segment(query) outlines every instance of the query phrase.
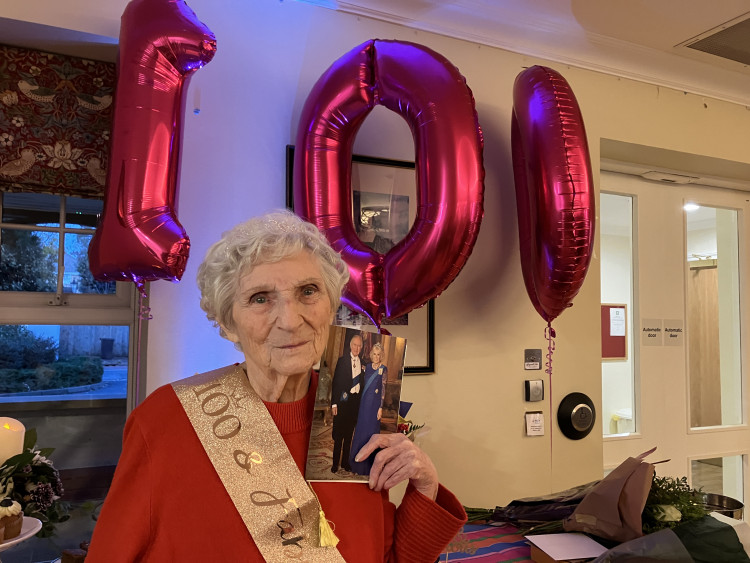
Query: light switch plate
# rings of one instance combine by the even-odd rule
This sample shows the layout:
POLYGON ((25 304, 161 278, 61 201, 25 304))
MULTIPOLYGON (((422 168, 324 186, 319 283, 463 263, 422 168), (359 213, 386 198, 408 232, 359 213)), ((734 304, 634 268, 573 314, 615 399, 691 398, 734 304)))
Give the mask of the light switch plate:
POLYGON ((525 380, 524 393, 525 401, 530 402, 542 401, 544 398, 544 382, 540 379, 535 380, 525 380))

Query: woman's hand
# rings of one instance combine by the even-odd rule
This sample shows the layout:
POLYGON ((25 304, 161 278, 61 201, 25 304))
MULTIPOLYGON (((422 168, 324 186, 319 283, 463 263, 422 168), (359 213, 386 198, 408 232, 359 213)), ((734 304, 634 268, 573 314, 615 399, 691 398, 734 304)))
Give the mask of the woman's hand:
POLYGON ((377 420, 381 420, 382 416, 382 408, 379 408, 377 412, 377 420))
POLYGON ((374 459, 374 463, 370 472, 369 481, 370 488, 377 491, 390 489, 399 483, 407 479, 420 492, 433 500, 436 499, 438 488, 438 477, 436 469, 429 457, 403 434, 399 433, 392 434, 374 434, 357 454, 355 461, 360 461, 367 458, 370 454, 380 448, 374 459))

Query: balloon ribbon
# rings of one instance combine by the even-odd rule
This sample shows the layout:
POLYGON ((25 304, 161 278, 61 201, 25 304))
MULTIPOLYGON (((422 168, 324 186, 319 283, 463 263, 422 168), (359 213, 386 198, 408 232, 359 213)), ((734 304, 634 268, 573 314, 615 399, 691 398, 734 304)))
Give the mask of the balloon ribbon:
MULTIPOLYGON (((552 384, 552 358, 555 347, 555 340, 556 334, 551 325, 551 321, 548 321, 547 327, 545 329, 545 337, 548 342, 548 347, 545 366, 546 366, 545 372, 548 376, 549 380, 549 389, 548 389, 550 405, 550 432, 552 424, 551 420, 553 411, 552 384)), ((551 433, 550 436, 550 466, 552 466, 552 444, 551 433)))

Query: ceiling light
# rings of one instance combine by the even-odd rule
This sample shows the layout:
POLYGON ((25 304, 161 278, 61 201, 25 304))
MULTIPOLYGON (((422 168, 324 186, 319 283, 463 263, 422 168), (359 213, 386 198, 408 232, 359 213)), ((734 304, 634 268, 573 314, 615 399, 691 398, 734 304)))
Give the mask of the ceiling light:
POLYGON ((690 202, 685 204, 684 203, 683 209, 687 212, 693 212, 699 210, 701 206, 695 203, 690 202))
POLYGON ((669 183, 678 184, 684 184, 695 183, 699 178, 697 177, 679 174, 670 173, 659 171, 648 171, 640 174, 641 177, 649 180, 669 183))

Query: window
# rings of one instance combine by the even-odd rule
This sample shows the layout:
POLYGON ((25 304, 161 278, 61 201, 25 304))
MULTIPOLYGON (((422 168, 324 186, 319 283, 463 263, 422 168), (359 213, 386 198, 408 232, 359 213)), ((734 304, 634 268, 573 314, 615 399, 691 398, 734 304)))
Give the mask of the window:
POLYGON ((102 208, 102 201, 46 194, 6 192, 2 194, 2 221, 0 225, 0 291, 22 291, 31 292, 87 294, 115 294, 115 283, 95 281, 88 268, 87 249, 94 232, 98 215, 102 208))
POLYGON ((690 398, 690 425, 694 428, 742 424, 742 382, 740 308, 739 241, 737 210, 692 204, 685 206, 688 277, 687 282, 688 311, 687 315, 690 398))
POLYGON ((744 455, 732 455, 723 457, 691 459, 691 486, 700 489, 705 493, 726 496, 743 503, 744 494, 743 473, 744 455))
POLYGON ((0 192, 0 404, 47 403, 63 400, 118 399, 123 405, 126 398, 131 341, 136 338, 133 284, 96 281, 89 270, 87 250, 102 208, 102 201, 49 194, 0 192))
POLYGON ((604 436, 624 435, 636 432, 635 386, 633 351, 633 286, 634 282, 633 263, 633 215, 634 207, 633 196, 603 193, 600 197, 601 261, 601 299, 603 304, 618 304, 615 308, 626 312, 627 317, 624 323, 626 348, 622 357, 615 359, 603 359, 602 364, 602 419, 604 436))
POLYGON ((125 399, 127 394, 127 384, 130 331, 129 326, 95 325, 37 325, 3 324, 0 328, 0 403, 26 403, 34 401, 88 401, 100 399, 125 399))

